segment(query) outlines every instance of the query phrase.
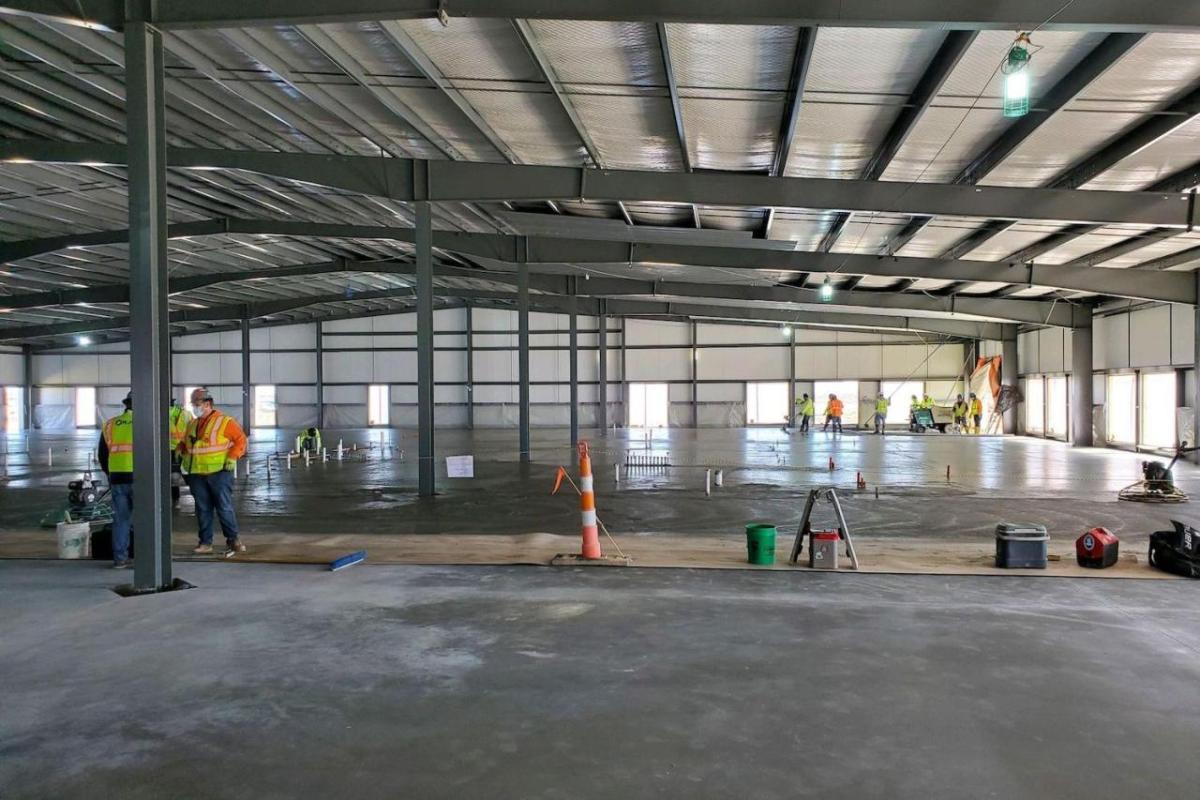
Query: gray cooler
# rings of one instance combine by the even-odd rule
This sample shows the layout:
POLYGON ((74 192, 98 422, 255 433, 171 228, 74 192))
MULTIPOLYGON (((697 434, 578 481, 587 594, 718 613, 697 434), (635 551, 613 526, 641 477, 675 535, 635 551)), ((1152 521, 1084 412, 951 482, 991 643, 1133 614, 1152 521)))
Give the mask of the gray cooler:
POLYGON ((1045 569, 1047 565, 1048 545, 1049 537, 1044 526, 1034 524, 1014 523, 1002 523, 997 526, 995 535, 996 547, 995 563, 997 568, 1026 569, 1045 569))

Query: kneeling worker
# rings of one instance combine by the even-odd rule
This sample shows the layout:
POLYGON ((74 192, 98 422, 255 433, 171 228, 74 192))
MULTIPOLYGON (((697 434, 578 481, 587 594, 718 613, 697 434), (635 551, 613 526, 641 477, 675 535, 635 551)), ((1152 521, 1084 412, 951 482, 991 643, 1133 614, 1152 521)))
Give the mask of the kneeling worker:
POLYGON ((310 427, 303 431, 296 437, 295 452, 302 453, 306 451, 310 451, 318 455, 322 449, 322 441, 320 431, 315 427, 310 427))
POLYGON ((180 450, 188 486, 195 502, 199 532, 199 544, 192 552, 198 554, 213 553, 213 517, 215 511, 226 539, 225 557, 231 557, 247 549, 239 540, 238 524, 233 504, 233 473, 237 459, 246 453, 247 441, 245 434, 236 420, 216 409, 211 394, 202 387, 193 392, 191 401, 197 410, 197 416, 189 424, 180 450))
POLYGON ((132 563, 129 555, 133 500, 133 436, 132 391, 123 400, 124 408, 123 413, 106 421, 103 427, 98 447, 97 459, 102 470, 108 478, 113 516, 112 541, 113 569, 127 569, 132 563))

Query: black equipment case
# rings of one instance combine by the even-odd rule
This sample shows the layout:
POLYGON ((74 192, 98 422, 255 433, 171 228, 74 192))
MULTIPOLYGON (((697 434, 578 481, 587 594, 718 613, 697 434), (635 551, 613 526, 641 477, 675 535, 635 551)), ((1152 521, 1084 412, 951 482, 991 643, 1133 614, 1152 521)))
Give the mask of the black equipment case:
POLYGON ((1153 567, 1168 572, 1194 578, 1200 577, 1200 531, 1175 520, 1171 520, 1174 530, 1154 532, 1150 535, 1149 552, 1149 561, 1153 567))

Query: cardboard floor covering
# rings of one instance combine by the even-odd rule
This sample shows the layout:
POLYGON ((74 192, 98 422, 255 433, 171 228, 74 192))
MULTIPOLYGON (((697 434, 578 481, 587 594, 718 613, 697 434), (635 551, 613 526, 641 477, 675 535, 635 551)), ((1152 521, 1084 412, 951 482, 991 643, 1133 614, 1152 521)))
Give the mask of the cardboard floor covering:
MULTIPOLYGON (((172 547, 175 560, 224 560, 228 563, 274 563, 327 565, 334 559, 358 550, 368 550, 367 564, 462 565, 549 565, 556 555, 579 552, 579 536, 538 533, 515 535, 414 535, 358 534, 321 535, 284 533, 258 534, 245 539, 249 552, 227 560, 221 558, 219 541, 216 556, 194 556, 190 551, 195 544, 194 533, 176 533, 172 547)), ((1123 552, 1118 564, 1106 569, 1085 569, 1076 564, 1072 543, 1050 544, 1051 559, 1046 570, 996 569, 993 564, 994 551, 990 543, 956 542, 926 539, 859 536, 854 539, 862 573, 1075 577, 1099 579, 1175 579, 1149 566, 1144 552, 1123 552)), ((787 564, 793 537, 779 537, 774 566, 748 565, 743 535, 619 534, 618 535, 615 541, 634 567, 807 571, 807 549, 796 567, 787 564)), ((0 558, 57 559, 55 531, 11 531, 0 535, 0 558)), ((617 551, 611 542, 602 538, 604 553, 616 555, 617 551)), ((842 550, 839 567, 849 572, 849 561, 842 550)))

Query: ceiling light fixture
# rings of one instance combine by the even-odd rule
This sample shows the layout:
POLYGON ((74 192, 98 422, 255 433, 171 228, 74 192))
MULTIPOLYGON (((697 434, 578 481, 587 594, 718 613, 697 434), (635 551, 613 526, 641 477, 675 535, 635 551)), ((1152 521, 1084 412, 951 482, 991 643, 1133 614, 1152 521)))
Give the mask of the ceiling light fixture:
POLYGON ((828 275, 827 275, 820 287, 819 292, 819 299, 823 302, 829 302, 833 299, 834 293, 834 288, 828 275))
POLYGON ((80 336, 77 341, 80 346, 85 347, 92 345, 92 339, 87 336, 80 336))
POLYGON ((1023 117, 1029 112, 1030 102, 1030 73, 1028 68, 1031 60, 1031 51, 1032 45, 1028 33, 1021 33, 1010 48, 1001 67, 1004 77, 1003 116, 1007 118, 1023 117))

